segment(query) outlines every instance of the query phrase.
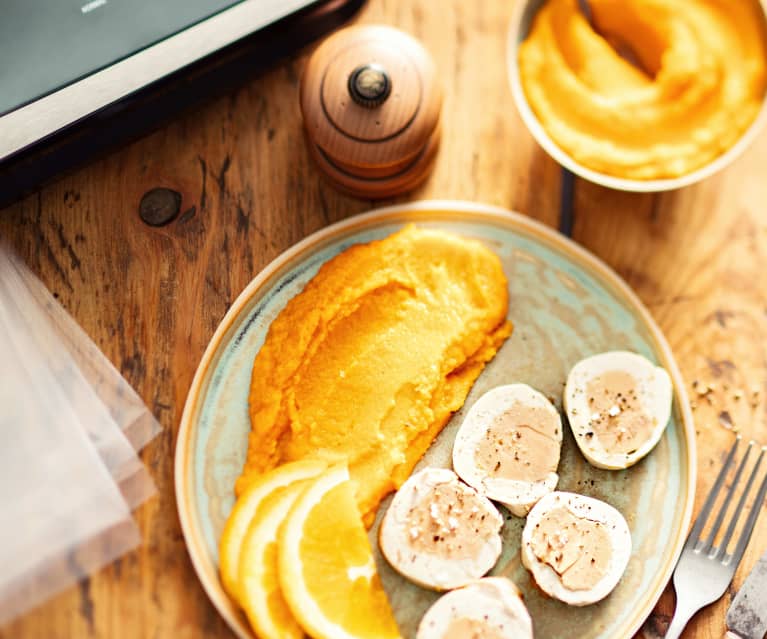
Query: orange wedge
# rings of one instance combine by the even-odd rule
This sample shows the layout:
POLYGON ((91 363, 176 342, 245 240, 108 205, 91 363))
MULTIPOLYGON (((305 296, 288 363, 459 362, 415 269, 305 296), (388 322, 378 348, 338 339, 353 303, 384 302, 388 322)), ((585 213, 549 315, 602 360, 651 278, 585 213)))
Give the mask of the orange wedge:
POLYGON ((233 599, 240 603, 240 598, 238 589, 240 557, 242 545, 250 524, 264 499, 279 489, 288 486, 292 483, 317 476, 327 467, 325 463, 317 461, 299 461, 283 465, 259 477, 250 483, 238 499, 225 525, 219 547, 221 579, 225 589, 233 599))
POLYGON ((278 555, 277 536, 278 530, 296 500, 310 480, 296 482, 276 490, 265 498, 259 506, 243 540, 238 569, 240 602, 247 615, 252 627, 260 639, 300 639, 304 637, 304 631, 293 616, 283 596, 278 579, 278 555))
POLYGON ((376 569, 367 535, 355 500, 354 487, 345 464, 333 467, 312 481, 296 500, 279 531, 278 547, 280 584, 285 598, 294 616, 307 633, 316 639, 396 639, 400 635, 376 569))

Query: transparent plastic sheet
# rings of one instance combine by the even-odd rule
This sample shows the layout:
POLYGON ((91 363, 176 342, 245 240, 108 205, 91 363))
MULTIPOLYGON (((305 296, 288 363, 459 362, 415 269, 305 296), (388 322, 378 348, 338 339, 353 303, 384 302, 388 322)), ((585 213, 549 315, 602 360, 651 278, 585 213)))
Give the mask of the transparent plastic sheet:
POLYGON ((80 372, 100 397, 116 423, 123 431, 135 450, 139 450, 160 432, 160 425, 135 391, 125 380, 113 365, 30 270, 0 242, 0 274, 9 276, 10 290, 24 297, 24 302, 19 297, 19 305, 24 309, 35 310, 48 320, 48 329, 54 331, 59 341, 59 346, 66 349, 80 372))
POLYGON ((0 245, 0 504, 0 625, 134 548, 141 540, 130 511, 155 493, 155 486, 135 451, 159 431, 159 426, 133 390, 30 272, 0 245))

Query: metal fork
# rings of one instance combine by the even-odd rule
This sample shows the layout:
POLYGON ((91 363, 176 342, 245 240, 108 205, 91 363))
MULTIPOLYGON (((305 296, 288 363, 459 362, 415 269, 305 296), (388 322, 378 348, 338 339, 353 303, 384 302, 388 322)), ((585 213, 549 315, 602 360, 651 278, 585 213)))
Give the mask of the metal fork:
POLYGON ((703 607, 719 599, 730 584, 750 538, 767 492, 767 476, 762 482, 755 501, 732 554, 728 554, 727 550, 748 495, 754 483, 767 447, 763 447, 742 493, 719 546, 714 547, 714 540, 723 522, 732 499, 738 487, 751 450, 758 446, 751 441, 738 467, 730 488, 706 539, 702 540, 701 535, 735 457, 736 451, 741 440, 740 434, 728 454, 724 464, 687 539, 673 577, 677 600, 674 616, 664 639, 678 639, 691 617, 703 607))

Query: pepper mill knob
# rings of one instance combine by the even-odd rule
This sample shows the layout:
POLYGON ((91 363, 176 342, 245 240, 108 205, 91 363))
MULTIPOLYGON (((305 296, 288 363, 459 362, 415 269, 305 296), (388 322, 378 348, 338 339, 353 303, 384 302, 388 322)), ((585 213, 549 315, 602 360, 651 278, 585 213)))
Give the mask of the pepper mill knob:
POLYGON ((385 69, 380 64, 370 63, 358 67, 349 75, 348 84, 349 94, 356 103, 362 106, 372 108, 380 105, 389 97, 391 90, 391 81, 385 69))
POLYGON ((426 179, 434 165, 439 142, 442 94, 437 82, 434 63, 425 48, 411 36, 389 26, 355 26, 340 30, 324 41, 310 57, 301 79, 300 102, 309 149, 319 167, 336 187, 350 194, 369 199, 389 197, 412 190, 426 179))

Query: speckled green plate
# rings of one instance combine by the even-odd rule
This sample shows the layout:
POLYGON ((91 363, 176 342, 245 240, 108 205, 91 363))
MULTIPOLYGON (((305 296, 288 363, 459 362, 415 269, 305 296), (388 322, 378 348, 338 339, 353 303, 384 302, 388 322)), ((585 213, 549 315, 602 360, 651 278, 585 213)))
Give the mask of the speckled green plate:
MULTIPOLYGON (((501 257, 510 287, 510 317, 516 327, 513 334, 479 378, 466 401, 464 410, 488 389, 504 383, 524 382, 558 399, 569 368, 580 358, 609 349, 630 349, 643 354, 669 370, 676 390, 671 421, 661 442, 647 458, 626 472, 595 470, 582 458, 571 436, 564 437, 559 488, 598 497, 619 508, 630 524, 634 547, 628 569, 615 591, 602 603, 577 609, 540 596, 520 562, 518 549, 523 520, 509 516, 504 527, 505 549, 493 573, 510 576, 521 588, 534 622, 536 639, 621 639, 631 637, 649 614, 667 582, 684 541, 692 511, 695 476, 694 431, 683 384, 667 343, 638 298, 608 267, 574 243, 528 218, 500 209, 462 202, 424 202, 387 208, 351 218, 315 233, 273 261, 239 296, 216 331, 195 374, 183 415, 176 448, 175 477, 179 514, 187 546, 199 578, 215 606, 240 638, 253 637, 244 618, 222 590, 217 571, 217 542, 233 502, 232 486, 243 465, 249 428, 247 399, 252 363, 272 320, 327 260, 353 244, 385 237, 409 221, 480 239, 501 257)), ((420 617, 438 595, 414 586, 392 571, 379 554, 378 567, 404 637, 413 638, 420 617)), ((449 466, 452 441, 464 411, 455 414, 420 464, 449 466)), ((377 522, 370 534, 375 549, 377 522)), ((379 517, 389 503, 384 500, 379 517)))

